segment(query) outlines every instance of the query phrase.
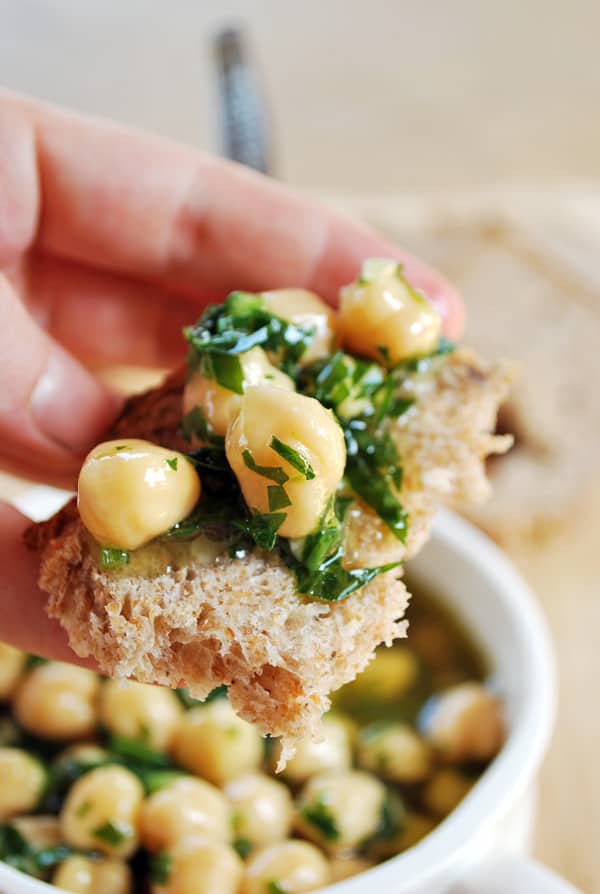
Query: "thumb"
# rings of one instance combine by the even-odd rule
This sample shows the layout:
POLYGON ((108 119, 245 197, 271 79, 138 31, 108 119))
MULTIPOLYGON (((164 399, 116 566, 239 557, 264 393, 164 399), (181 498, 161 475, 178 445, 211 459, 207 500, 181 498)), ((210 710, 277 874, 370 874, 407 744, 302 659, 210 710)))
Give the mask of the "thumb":
POLYGON ((35 324, 7 279, 0 274, 0 427, 0 463, 13 471, 39 478, 49 483, 72 484, 84 452, 99 440, 118 410, 120 403, 98 380, 35 324))

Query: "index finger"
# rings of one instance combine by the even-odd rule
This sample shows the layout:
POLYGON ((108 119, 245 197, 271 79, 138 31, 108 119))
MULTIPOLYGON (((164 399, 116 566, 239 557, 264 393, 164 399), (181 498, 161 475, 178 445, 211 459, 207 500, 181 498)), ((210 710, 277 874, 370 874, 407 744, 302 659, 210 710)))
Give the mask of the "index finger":
POLYGON ((311 200, 246 169, 156 137, 134 132, 107 122, 75 115, 13 94, 0 93, 0 205, 0 265, 33 245, 51 254, 133 276, 152 279, 192 295, 210 292, 216 297, 236 287, 251 290, 293 285, 309 287, 334 303, 340 286, 354 278, 364 257, 391 255, 404 263, 406 275, 442 311, 449 335, 456 335, 462 319, 461 303, 456 293, 442 277, 383 237, 311 200))

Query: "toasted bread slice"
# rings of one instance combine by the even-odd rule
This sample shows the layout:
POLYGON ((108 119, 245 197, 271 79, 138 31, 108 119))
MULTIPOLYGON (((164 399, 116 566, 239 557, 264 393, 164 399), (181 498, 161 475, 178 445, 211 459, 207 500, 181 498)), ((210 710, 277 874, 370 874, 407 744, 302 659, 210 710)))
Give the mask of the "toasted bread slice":
MULTIPOLYGON (((145 548, 146 564, 133 562, 118 573, 100 570, 73 501, 51 520, 28 530, 27 543, 41 552, 40 586, 49 595, 47 612, 66 628, 72 647, 79 656, 93 655, 105 674, 175 687, 186 685, 193 695, 203 699, 214 687, 227 684, 232 707, 263 732, 283 737, 283 761, 293 752, 294 741, 318 731, 319 718, 329 705, 328 694, 353 678, 369 663, 377 646, 405 634, 406 622, 402 620, 409 599, 398 568, 380 576, 342 602, 328 603, 307 599, 296 592, 294 575, 276 554, 257 550, 242 559, 233 559, 209 545, 202 555, 191 547, 175 552, 165 544, 145 548)), ((430 375, 413 377, 417 403, 394 426, 403 461, 404 479, 401 497, 411 520, 406 546, 394 538, 368 508, 353 503, 346 539, 348 564, 378 565, 408 558, 424 543, 438 506, 481 499, 488 493, 483 464, 486 455, 507 450, 511 439, 493 435, 497 407, 506 396, 511 373, 502 366, 488 368, 470 351, 460 349, 435 366, 430 375)), ((179 430, 183 374, 178 372, 160 388, 129 401, 111 436, 141 437, 172 448, 186 449, 179 430)))

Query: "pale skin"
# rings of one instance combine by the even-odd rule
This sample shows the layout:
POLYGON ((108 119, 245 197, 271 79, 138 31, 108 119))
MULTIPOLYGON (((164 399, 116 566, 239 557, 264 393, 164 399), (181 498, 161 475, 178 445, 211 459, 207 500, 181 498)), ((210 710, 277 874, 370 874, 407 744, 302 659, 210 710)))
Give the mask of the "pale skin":
MULTIPOLYGON (((100 120, 88 118, 0 90, 0 467, 48 483, 74 487, 84 454, 101 439, 122 404, 90 371, 111 362, 174 367, 185 355, 181 326, 195 320, 207 302, 222 299, 233 287, 255 291, 293 285, 313 290, 334 306, 340 286, 353 280, 366 257, 392 257, 401 261, 410 284, 421 289, 442 315, 447 336, 459 336, 464 315, 459 296, 440 275, 378 234, 285 187, 238 166, 173 143, 100 120)), ((59 625, 44 615, 45 596, 37 588, 37 558, 25 548, 21 537, 29 521, 10 506, 0 504, 0 567, 2 575, 0 640, 48 657, 77 662, 59 625)))

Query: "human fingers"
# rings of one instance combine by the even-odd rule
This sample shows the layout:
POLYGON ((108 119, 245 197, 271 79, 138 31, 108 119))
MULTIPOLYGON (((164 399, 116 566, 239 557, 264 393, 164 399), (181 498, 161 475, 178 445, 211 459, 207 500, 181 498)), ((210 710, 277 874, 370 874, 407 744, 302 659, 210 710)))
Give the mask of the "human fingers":
POLYGON ((66 633, 57 621, 49 619, 45 611, 46 596, 42 593, 37 584, 39 569, 39 557, 27 549, 23 539, 23 534, 30 521, 10 506, 0 503, 0 567, 2 571, 2 586, 0 598, 0 639, 26 651, 49 658, 77 663, 90 667, 94 666, 92 661, 78 658, 69 646, 66 633))
POLYGON ((158 138, 137 133, 109 123, 68 113, 32 100, 5 93, 0 95, 0 128, 4 133, 0 149, 6 159, 0 179, 0 260, 9 261, 35 243, 44 252, 133 276, 144 277, 193 292, 200 285, 221 295, 232 288, 258 289, 303 284, 335 303, 339 286, 354 278, 362 260, 369 256, 394 256, 405 265, 406 277, 432 300, 444 316, 447 334, 456 336, 463 315, 459 296, 441 276, 385 238, 313 201, 248 170, 158 138))
POLYGON ((120 399, 112 394, 58 344, 38 327, 18 298, 8 279, 0 274, 0 429, 0 464, 28 474, 40 473, 47 481, 71 482, 81 463, 81 456, 93 444, 97 442, 119 409, 120 399))

